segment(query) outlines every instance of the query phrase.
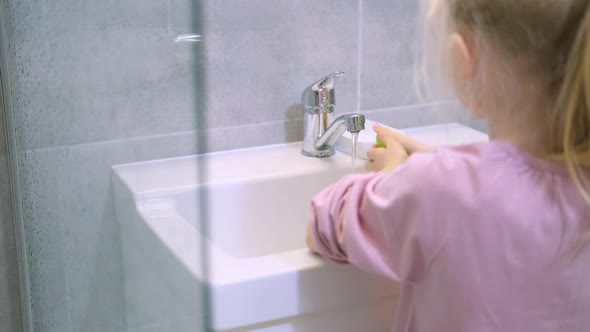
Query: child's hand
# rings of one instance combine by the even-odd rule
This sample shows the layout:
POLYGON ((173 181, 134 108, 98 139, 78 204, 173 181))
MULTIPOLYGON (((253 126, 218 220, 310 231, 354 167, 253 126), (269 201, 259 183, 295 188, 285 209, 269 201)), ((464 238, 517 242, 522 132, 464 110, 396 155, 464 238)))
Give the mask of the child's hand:
MULTIPOLYGON (((379 171, 387 173, 392 171, 407 159, 409 154, 405 147, 401 144, 400 139, 401 134, 396 133, 393 131, 375 124, 374 129, 381 141, 385 144, 386 148, 381 148, 375 145, 369 150, 367 154, 368 160, 366 164, 366 169, 371 172, 379 172, 379 171)), ((427 147, 421 143, 418 145, 414 140, 409 139, 405 142, 410 144, 409 148, 414 147, 412 144, 423 147, 427 147)))
POLYGON ((374 131, 379 135, 380 132, 385 135, 389 135, 393 136, 398 143, 404 148, 408 155, 410 155, 416 152, 430 152, 434 150, 434 146, 429 145, 415 140, 410 137, 399 132, 394 131, 383 127, 377 124, 373 126, 374 131))
POLYGON ((313 242, 312 231, 312 223, 311 219, 308 223, 306 237, 306 244, 309 250, 313 252, 313 253, 317 253, 317 251, 313 242))

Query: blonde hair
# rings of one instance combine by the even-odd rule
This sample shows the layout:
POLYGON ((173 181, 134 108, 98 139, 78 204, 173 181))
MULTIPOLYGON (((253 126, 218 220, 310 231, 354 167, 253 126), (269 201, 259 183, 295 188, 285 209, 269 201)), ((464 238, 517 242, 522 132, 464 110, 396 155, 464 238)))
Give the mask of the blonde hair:
MULTIPOLYGON (((583 167, 590 167, 590 0, 425 0, 423 11, 425 36, 419 77, 426 78, 421 82, 426 91, 432 91, 432 68, 446 68, 449 63, 445 58, 448 36, 452 30, 466 29, 476 34, 477 47, 488 46, 510 59, 511 72, 517 70, 531 74, 539 83, 539 87, 548 98, 550 105, 542 111, 549 121, 547 134, 551 139, 549 158, 564 162, 583 200, 590 204, 590 183, 583 173, 583 167), (436 60, 432 59, 435 54, 444 56, 436 60)), ((446 73, 438 71, 444 77, 446 73)))

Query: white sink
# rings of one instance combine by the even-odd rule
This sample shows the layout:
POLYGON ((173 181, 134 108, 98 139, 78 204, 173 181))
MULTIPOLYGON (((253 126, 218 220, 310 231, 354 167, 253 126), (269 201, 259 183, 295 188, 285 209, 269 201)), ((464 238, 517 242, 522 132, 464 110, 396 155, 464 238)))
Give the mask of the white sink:
MULTIPOLYGON (((167 320, 183 320, 188 332, 193 330, 206 319, 201 313, 210 311, 209 322, 213 331, 330 331, 389 330, 397 289, 391 282, 362 273, 353 267, 331 264, 310 253, 304 246, 304 233, 309 216, 311 196, 351 171, 351 157, 339 152, 331 158, 317 159, 301 156, 299 143, 289 144, 116 166, 113 177, 117 214, 122 228, 125 263, 126 292, 128 321, 132 328, 152 325, 167 320), (209 310, 204 310, 198 298, 207 295, 209 310), (343 323, 342 317, 348 317, 351 322, 343 323)), ((488 136, 457 124, 449 124, 404 131, 410 135, 438 144, 465 142, 486 140, 488 136)), ((181 325, 174 325, 169 331, 182 332, 181 325)))

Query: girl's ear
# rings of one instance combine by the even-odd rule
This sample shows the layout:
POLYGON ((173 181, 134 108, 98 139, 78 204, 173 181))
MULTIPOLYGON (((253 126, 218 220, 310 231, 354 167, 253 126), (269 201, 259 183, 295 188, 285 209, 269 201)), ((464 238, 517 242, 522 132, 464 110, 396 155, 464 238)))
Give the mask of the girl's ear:
POLYGON ((454 66, 454 80, 467 81, 474 78, 476 69, 476 63, 472 44, 462 35, 458 33, 454 33, 451 37, 451 54, 454 66))
POLYGON ((458 98, 467 108, 471 113, 477 117, 482 118, 486 117, 480 104, 481 100, 476 96, 475 89, 477 77, 478 65, 474 42, 470 37, 459 33, 455 33, 451 36, 450 43, 451 69, 451 78, 455 93, 458 98))

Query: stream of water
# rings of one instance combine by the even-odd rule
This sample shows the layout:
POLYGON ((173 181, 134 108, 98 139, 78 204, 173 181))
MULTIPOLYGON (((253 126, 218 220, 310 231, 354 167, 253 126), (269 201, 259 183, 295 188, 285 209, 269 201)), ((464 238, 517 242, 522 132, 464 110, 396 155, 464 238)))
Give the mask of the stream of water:
POLYGON ((351 163, 352 171, 355 172, 356 172, 356 163, 357 157, 356 159, 357 149, 358 133, 352 133, 352 144, 351 159, 351 163))

